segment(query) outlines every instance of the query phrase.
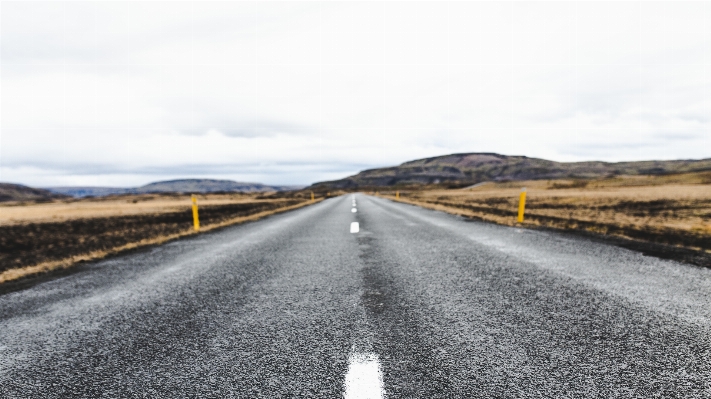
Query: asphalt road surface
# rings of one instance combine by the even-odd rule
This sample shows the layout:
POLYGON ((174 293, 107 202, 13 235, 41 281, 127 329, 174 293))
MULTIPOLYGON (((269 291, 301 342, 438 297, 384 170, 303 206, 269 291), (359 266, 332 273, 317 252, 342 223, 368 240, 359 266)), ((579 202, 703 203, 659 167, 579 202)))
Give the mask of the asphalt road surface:
POLYGON ((375 397, 398 398, 680 398, 711 397, 711 270, 664 260, 582 237, 486 224, 360 194, 334 198, 309 207, 82 266, 72 274, 0 296, 0 397, 15 398, 85 397, 90 398, 159 397, 166 398, 342 398, 375 397))

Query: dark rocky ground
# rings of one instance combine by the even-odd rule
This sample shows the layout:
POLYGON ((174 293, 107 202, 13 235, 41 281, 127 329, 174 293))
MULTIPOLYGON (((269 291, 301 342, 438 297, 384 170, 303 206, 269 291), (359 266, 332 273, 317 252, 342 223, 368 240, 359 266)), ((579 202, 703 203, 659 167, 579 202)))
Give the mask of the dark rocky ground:
MULTIPOLYGON (((18 267, 29 266, 43 262, 59 260, 96 251, 107 250, 143 240, 188 231, 193 228, 192 210, 187 206, 185 211, 166 213, 81 219, 58 222, 31 223, 18 225, 0 226, 0 271, 18 267)), ((201 206, 199 210, 201 225, 206 226, 237 217, 246 216, 304 202, 301 200, 278 200, 280 201, 207 206, 201 206)))

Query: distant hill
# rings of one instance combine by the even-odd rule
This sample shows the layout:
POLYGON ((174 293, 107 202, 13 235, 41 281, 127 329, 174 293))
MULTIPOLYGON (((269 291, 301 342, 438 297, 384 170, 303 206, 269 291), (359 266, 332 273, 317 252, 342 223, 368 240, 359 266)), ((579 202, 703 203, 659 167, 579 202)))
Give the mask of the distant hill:
POLYGON ((272 186, 259 183, 251 183, 237 182, 229 180, 195 179, 184 179, 178 180, 155 182, 135 189, 139 193, 174 192, 206 193, 211 192, 255 192, 282 191, 296 189, 302 187, 290 186, 272 186))
POLYGON ((4 183, 0 183, 0 202, 17 201, 47 201, 56 199, 69 198, 68 196, 51 192, 47 190, 28 187, 23 185, 4 183))
POLYGON ((300 186, 272 186, 259 183, 247 183, 228 180, 200 179, 181 179, 179 180, 163 181, 151 183, 144 186, 133 188, 105 187, 50 187, 46 190, 75 197, 98 196, 125 194, 168 193, 200 193, 223 192, 260 192, 293 190, 303 188, 300 186))
POLYGON ((574 178, 586 179, 618 175, 653 175, 679 173, 711 170, 711 159, 695 160, 651 161, 625 162, 612 163, 596 161, 586 162, 558 162, 522 156, 509 156, 492 153, 466 153, 441 156, 410 161, 397 166, 366 170, 344 179, 315 183, 308 189, 355 189, 369 187, 386 187, 400 185, 420 185, 444 183, 452 183, 464 186, 486 181, 527 180, 574 178))
POLYGON ((61 186, 59 187, 47 187, 46 189, 52 192, 66 195, 77 198, 90 197, 98 197, 111 195, 128 194, 132 193, 134 189, 130 188, 111 187, 71 186, 61 186))

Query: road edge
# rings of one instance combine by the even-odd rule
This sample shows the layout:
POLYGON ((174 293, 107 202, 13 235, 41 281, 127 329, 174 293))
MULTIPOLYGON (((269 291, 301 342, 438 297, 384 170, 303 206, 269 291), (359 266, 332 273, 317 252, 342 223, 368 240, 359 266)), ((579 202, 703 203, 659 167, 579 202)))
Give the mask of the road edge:
MULTIPOLYGON (((32 278, 39 275, 62 271, 73 268, 79 264, 104 259, 126 253, 135 250, 164 244, 185 237, 192 236, 226 227, 259 220, 269 216, 294 210, 321 202, 323 198, 298 204, 261 212, 251 215, 238 217, 214 224, 203 226, 199 232, 189 229, 180 233, 146 239, 126 244, 104 251, 95 251, 66 258, 59 260, 6 270, 0 273, 0 294, 5 293, 5 289, 8 284, 32 278)), ((67 273, 57 273, 63 275, 67 273)))
POLYGON ((544 225, 510 223, 502 223, 496 220, 484 218, 478 215, 471 214, 464 209, 451 207, 445 205, 422 202, 402 198, 398 199, 382 195, 377 195, 378 197, 395 202, 407 204, 426 209, 438 211, 485 223, 490 223, 504 226, 546 231, 575 235, 636 251, 648 256, 671 260, 711 269, 711 251, 698 248, 693 248, 677 245, 673 245, 643 240, 617 234, 606 234, 582 228, 562 228, 544 225))

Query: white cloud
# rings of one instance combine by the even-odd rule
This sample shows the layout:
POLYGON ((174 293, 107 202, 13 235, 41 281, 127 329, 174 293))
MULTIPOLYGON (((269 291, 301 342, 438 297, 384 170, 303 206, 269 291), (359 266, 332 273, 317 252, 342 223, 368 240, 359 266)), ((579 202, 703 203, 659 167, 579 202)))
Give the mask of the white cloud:
POLYGON ((711 30, 706 28, 711 6, 704 2, 215 2, 4 2, 2 6, 0 179, 35 185, 75 184, 134 185, 167 177, 198 176, 292 184, 338 178, 367 167, 391 165, 416 158, 456 152, 481 151, 528 155, 564 161, 697 158, 710 157, 708 60, 711 30))

